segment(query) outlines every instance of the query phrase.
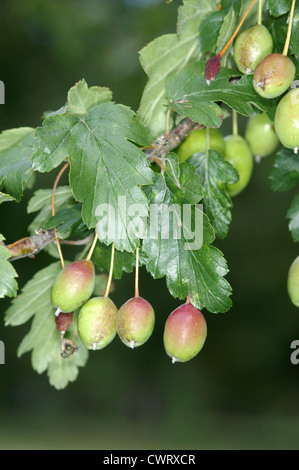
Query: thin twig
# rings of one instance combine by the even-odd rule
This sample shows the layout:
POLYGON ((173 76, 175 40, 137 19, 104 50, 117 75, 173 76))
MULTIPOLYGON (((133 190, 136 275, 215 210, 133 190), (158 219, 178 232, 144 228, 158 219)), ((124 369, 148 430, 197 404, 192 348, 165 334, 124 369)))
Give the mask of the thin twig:
MULTIPOLYGON (((55 233, 54 229, 46 231, 40 230, 36 230, 36 235, 20 239, 13 243, 8 245, 4 245, 11 255, 8 261, 14 261, 26 257, 34 258, 36 254, 43 250, 48 244, 55 241, 55 233)), ((70 240, 60 240, 60 244, 67 244, 77 246, 84 245, 88 245, 92 239, 94 235, 91 235, 83 239, 74 241, 70 240)))
POLYGON ((60 244, 64 244, 76 246, 87 245, 93 240, 93 234, 91 234, 83 239, 77 240, 68 240, 60 239, 60 244))
POLYGON ((37 234, 30 237, 23 238, 9 245, 6 245, 7 250, 10 252, 11 256, 8 261, 12 261, 26 257, 34 258, 34 256, 46 247, 50 243, 55 239, 55 233, 54 228, 50 230, 46 231, 40 230, 35 232, 37 234))
MULTIPOLYGON (((56 188, 61 177, 64 172, 68 167, 69 166, 69 162, 68 161, 60 171, 55 181, 53 186, 52 197, 52 216, 55 216, 55 208, 54 204, 55 194, 56 188)), ((54 228, 55 237, 61 263, 62 267, 63 269, 64 267, 64 260, 59 241, 56 228, 54 228)))
POLYGON ((205 126, 194 122, 188 118, 182 121, 171 131, 167 138, 164 134, 158 137, 152 144, 152 148, 145 150, 145 154, 150 162, 157 162, 161 159, 163 159, 187 137, 193 129, 198 128, 204 128, 205 126))

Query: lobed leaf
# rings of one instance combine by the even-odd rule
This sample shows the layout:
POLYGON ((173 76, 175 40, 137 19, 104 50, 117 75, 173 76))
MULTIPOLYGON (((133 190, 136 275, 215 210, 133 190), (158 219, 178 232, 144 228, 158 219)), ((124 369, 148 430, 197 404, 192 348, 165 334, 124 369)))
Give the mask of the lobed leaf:
POLYGON ((294 54, 297 60, 299 59, 299 6, 298 1, 295 7, 293 19, 291 36, 290 45, 290 50, 292 54, 294 54))
POLYGON ((89 87, 84 79, 83 79, 70 89, 68 93, 68 98, 67 103, 63 111, 68 114, 73 114, 79 117, 83 117, 90 109, 102 103, 108 102, 112 100, 112 92, 108 88, 95 86, 89 87))
POLYGON ((143 122, 150 130, 153 136, 157 136, 165 131, 166 114, 168 102, 165 87, 167 77, 171 74, 179 71, 192 61, 197 60, 202 52, 200 48, 200 42, 198 42, 199 30, 207 14, 215 9, 216 2, 207 0, 184 0, 183 4, 178 11, 178 18, 177 33, 164 35, 157 38, 141 50, 140 55, 140 61, 143 68, 148 77, 148 81, 144 89, 140 104, 139 113, 140 117, 143 122))
POLYGON ((223 156, 211 149, 208 153, 197 153, 187 160, 195 167, 204 193, 203 206, 205 212, 208 216, 215 231, 216 238, 225 238, 228 232, 232 217, 231 213, 232 203, 231 199, 228 194, 226 188, 226 184, 233 184, 237 182, 239 178, 237 170, 228 162, 224 160, 223 156))
POLYGON ((167 91, 171 107, 178 113, 208 127, 220 127, 223 120, 223 114, 221 108, 218 103, 223 102, 244 116, 252 116, 255 107, 265 112, 270 107, 269 100, 262 98, 255 92, 252 82, 252 76, 244 76, 236 82, 230 81, 239 74, 235 71, 221 68, 215 80, 208 86, 205 79, 205 61, 192 65, 174 76, 170 76, 167 82, 167 91))
MULTIPOLYGON (((168 176, 156 175, 153 187, 148 195, 152 204, 156 205, 160 212, 157 228, 157 237, 147 237, 143 242, 143 252, 148 258, 146 265, 147 270, 151 273, 154 278, 160 278, 166 276, 167 287, 173 296, 180 299, 186 299, 188 294, 193 305, 198 309, 207 308, 211 313, 226 312, 231 307, 231 301, 229 297, 231 293, 231 287, 224 278, 228 271, 226 262, 221 252, 216 248, 210 245, 214 239, 214 232, 206 216, 201 211, 201 226, 199 230, 203 229, 202 244, 195 248, 190 246, 191 230, 186 221, 182 221, 182 217, 169 217, 169 234, 167 238, 163 232, 165 228, 165 221, 169 214, 169 209, 175 205, 182 209, 188 200, 193 206, 194 198, 182 200, 179 188, 175 189, 171 180, 168 176)), ((191 167, 194 173, 194 167, 184 163, 181 167, 180 185, 184 187, 182 175, 191 167)), ((194 228, 195 213, 195 207, 192 206, 191 215, 192 224, 194 228)), ((200 238, 200 232, 195 235, 200 238)), ((201 185, 198 179, 197 184, 201 185)))
POLYGON ((267 7, 269 12, 271 16, 277 17, 282 15, 286 13, 290 10, 292 0, 267 0, 267 7))
POLYGON ((17 298, 13 300, 11 305, 5 315, 5 324, 13 326, 24 324, 31 318, 33 318, 30 329, 19 345, 18 352, 19 357, 25 353, 32 351, 31 358, 33 368, 39 373, 47 372, 49 379, 51 385, 58 389, 65 388, 69 382, 74 381, 78 374, 78 368, 84 365, 88 356, 88 352, 83 346, 78 336, 76 324, 74 321, 66 335, 69 339, 74 340, 79 349, 76 353, 65 359, 60 356, 61 348, 61 343, 60 332, 56 330, 55 317, 55 310, 51 303, 50 292, 53 283, 57 275, 61 269, 60 263, 56 262, 43 269, 36 273, 32 279, 28 281, 17 298))
MULTIPOLYGON (((114 258, 113 275, 113 279, 121 279, 123 272, 130 273, 135 269, 136 261, 135 254, 130 252, 115 250, 114 258)), ((109 272, 110 267, 111 253, 111 245, 107 246, 101 243, 97 243, 93 256, 93 260, 97 267, 101 271, 105 270, 109 272)))
POLYGON ((18 202, 20 201, 22 196, 24 187, 32 174, 32 167, 30 158, 32 153, 34 129, 27 127, 22 127, 3 131, 0 135, 0 187, 4 187, 7 193, 18 202))
POLYGON ((275 158, 274 164, 274 168, 270 176, 271 188, 275 191, 287 191, 292 188, 295 184, 299 182, 299 161, 297 157, 294 153, 293 149, 282 148, 284 149, 280 150, 275 158))
POLYGON ((68 156, 70 163, 70 184, 75 198, 82 203, 82 219, 90 229, 96 226, 99 218, 96 213, 98 207, 107 209, 107 221, 115 220, 118 216, 118 224, 121 234, 111 232, 110 227, 106 235, 102 235, 97 228, 99 239, 108 244, 114 241, 116 248, 122 250, 133 251, 137 242, 137 237, 129 233, 127 229, 129 218, 123 209, 119 207, 120 201, 125 201, 127 207, 137 204, 147 210, 147 199, 139 186, 150 184, 152 180, 152 172, 144 153, 135 145, 150 145, 151 139, 147 130, 132 111, 127 107, 107 102, 94 107, 81 119, 74 116, 64 115, 52 116, 44 121, 43 126, 37 130, 36 137, 35 151, 32 157, 34 169, 43 172, 50 171, 58 165, 68 156))
MULTIPOLYGON (((11 256, 9 252, 5 247, 0 245, 0 298, 4 298, 6 296, 11 297, 15 297, 17 293, 18 285, 15 279, 18 275, 12 265, 8 260, 11 256)), ((5 239, 0 233, 0 243, 5 239)))
POLYGON ((2 204, 4 202, 15 201, 15 199, 9 195, 5 193, 1 192, 0 193, 0 204, 2 204))
POLYGON ((216 54, 220 53, 221 49, 222 50, 229 40, 234 32, 237 25, 237 19, 238 17, 235 11, 234 5, 233 7, 232 5, 228 12, 224 18, 223 22, 218 35, 216 47, 216 54))

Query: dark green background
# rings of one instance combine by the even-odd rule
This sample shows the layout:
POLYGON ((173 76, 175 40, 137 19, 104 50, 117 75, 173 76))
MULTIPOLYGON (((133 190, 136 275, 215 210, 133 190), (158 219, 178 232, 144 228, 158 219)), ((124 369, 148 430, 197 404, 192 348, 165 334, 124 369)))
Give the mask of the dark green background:
MULTIPOLYGON (((273 156, 256 165, 249 187, 234 200, 233 220, 228 238, 215 244, 225 253, 230 270, 227 277, 233 287, 233 308, 226 314, 214 315, 204 311, 208 326, 207 342, 199 355, 189 363, 172 365, 163 348, 162 338, 164 323, 169 313, 180 303, 167 292, 164 280, 154 281, 145 271, 141 270, 140 293, 151 302, 156 312, 156 326, 152 338, 141 348, 132 352, 116 338, 105 350, 91 354, 86 367, 80 370, 78 379, 65 390, 57 391, 50 387, 45 373, 40 376, 30 367, 30 354, 17 359, 16 350, 29 325, 4 328, 3 314, 9 304, 8 300, 1 300, 0 338, 6 345, 6 364, 0 367, 0 448, 64 448, 139 449, 298 448, 299 434, 298 396, 299 388, 299 367, 290 363, 290 343, 299 337, 299 313, 289 300, 286 289, 286 282, 289 266, 298 253, 289 233, 285 214, 295 192, 280 194, 271 192, 268 178, 273 165, 273 156)), ((107 86, 112 89, 115 101, 126 104, 137 110, 146 78, 138 60, 138 51, 155 37, 175 30, 178 0, 167 6, 162 1, 122 0, 49 1, 37 0, 1 0, 0 55, 0 78, 6 85, 6 104, 0 107, 0 130, 21 126, 38 126, 44 111, 57 109, 64 104, 68 89, 84 77, 89 85, 107 86)), ((26 235, 26 229, 32 218, 26 214, 26 205, 32 192, 27 191, 21 204, 6 203, 0 206, 1 231, 10 243, 26 235)), ((26 259, 15 262, 21 287, 37 271, 51 262, 49 256, 42 252, 34 260, 26 259)), ((113 299, 118 307, 133 294, 133 276, 124 274, 122 281, 117 281, 113 299)), ((52 187, 56 172, 38 177, 35 187, 52 187)), ((231 133, 231 125, 228 119, 224 126, 224 133, 231 133)), ((240 129, 246 123, 241 120, 240 129)))

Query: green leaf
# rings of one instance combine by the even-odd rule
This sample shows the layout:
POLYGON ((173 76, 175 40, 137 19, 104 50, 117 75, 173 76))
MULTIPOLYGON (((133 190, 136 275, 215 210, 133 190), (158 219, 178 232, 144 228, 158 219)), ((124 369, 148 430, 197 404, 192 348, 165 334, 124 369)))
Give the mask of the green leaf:
MULTIPOLYGON (((27 211, 29 213, 39 212, 37 215, 28 227, 29 233, 34 233, 34 230, 43 228, 43 227, 52 216, 52 209, 51 205, 52 199, 52 189, 38 189, 34 194, 28 202, 27 211)), ((61 186, 56 188, 55 195, 55 211, 57 212, 65 207, 69 207, 74 204, 72 192, 70 186, 61 186)))
POLYGON ((99 238, 109 244, 114 241, 116 249, 133 251, 137 242, 137 237, 128 233, 127 229, 129 218, 119 206, 125 200, 127 207, 138 204, 147 210, 147 199, 139 186, 150 184, 152 180, 152 171, 145 155, 134 143, 145 146, 150 144, 151 139, 146 129, 133 112, 127 107, 110 103, 103 103, 91 109, 86 115, 84 119, 66 115, 53 116, 45 120, 43 126, 37 130, 36 137, 35 151, 32 158, 34 168, 41 172, 50 171, 58 165, 69 155, 70 167, 70 182, 73 193, 76 199, 83 203, 82 216, 83 220, 90 229, 97 225, 99 218, 96 213, 97 208, 107 208, 109 222, 118 216, 118 225, 121 231, 126 232, 120 237, 118 233, 103 235, 97 229, 99 238))
POLYGON ((2 204, 4 202, 15 201, 15 199, 9 195, 2 192, 0 192, 0 204, 2 204))
POLYGON ((194 205, 198 203, 204 196, 203 189, 201 185, 198 177, 193 166, 187 163, 183 164, 179 164, 176 168, 171 163, 168 158, 168 162, 166 167, 167 185, 168 190, 176 201, 181 205, 186 204, 190 204, 194 205), (176 172, 176 176, 174 179, 174 172, 176 172))
POLYGON ((143 68, 148 77, 148 81, 144 89, 139 110, 139 114, 143 122, 150 130, 153 136, 157 136, 165 131, 165 127, 167 107, 168 103, 165 90, 165 85, 167 77, 172 73, 177 72, 193 61, 197 60, 201 52, 198 38, 200 26, 205 19, 206 14, 215 9, 216 2, 208 0, 184 0, 183 4, 178 11, 178 19, 177 34, 169 34, 161 36, 154 40, 141 50, 140 55, 140 61, 143 68))
POLYGON ((292 0, 267 0, 267 7, 269 11, 270 15, 274 16, 275 17, 280 16, 286 13, 290 10, 292 0))
MULTIPOLYGON (((0 298, 4 298, 6 296, 11 297, 15 297, 17 293, 18 285, 15 279, 18 275, 12 265, 8 260, 10 258, 10 254, 6 247, 0 245, 0 298)), ((0 243, 5 239, 0 233, 0 243)))
POLYGON ((294 198, 288 211, 287 212, 286 217, 290 220, 289 225, 289 229, 292 235, 294 242, 298 242, 299 240, 299 192, 294 198))
POLYGON ((74 341, 80 349, 68 358, 64 359, 60 356, 61 348, 61 343, 60 332, 56 330, 55 317, 55 310, 51 303, 50 296, 50 291, 53 283, 61 268, 60 262, 56 262, 43 269, 36 273, 32 279, 28 281, 17 298, 13 300, 11 305, 5 315, 5 324, 13 326, 24 324, 33 317, 30 330, 20 343, 18 350, 18 357, 27 352, 32 351, 31 359, 33 368, 39 373, 47 371, 51 385, 58 389, 65 388, 69 382, 74 381, 78 374, 78 367, 83 366, 87 359, 87 351, 79 340, 75 319, 65 336, 74 341))
POLYGON ((96 106, 99 104, 111 101, 112 99, 112 92, 108 88, 95 86, 89 88, 84 78, 68 91, 68 100, 64 112, 69 114, 73 114, 79 117, 84 116, 91 108, 96 106))
MULTIPOLYGON (((11 306, 8 309, 5 314, 5 324, 8 325, 15 326, 20 325, 26 322, 36 313, 43 309, 44 312, 48 312, 51 308, 50 295, 50 289, 57 275, 60 272, 61 268, 59 261, 51 264, 34 275, 34 277, 27 282, 22 291, 12 302, 11 306)), ((54 315, 54 309, 52 306, 52 312, 54 315)))
POLYGON ((3 186, 9 195, 19 202, 22 196, 24 187, 32 174, 32 167, 30 158, 32 153, 34 129, 26 127, 3 131, 0 135, 0 187, 3 186))
POLYGON ((270 176, 271 188, 275 191, 287 191, 291 189, 295 184, 299 182, 299 161, 297 157, 294 153, 293 149, 288 149, 284 148, 279 151, 275 159, 274 168, 270 176))
POLYGON ((232 6, 234 8, 236 15, 240 15, 242 8, 243 1, 241 0, 222 0, 221 3, 222 9, 227 10, 225 9, 229 9, 232 6))
POLYGON ((276 53, 281 53, 283 50, 287 32, 287 25, 285 16, 274 20, 271 18, 265 21, 265 25, 268 29, 272 37, 273 41, 273 52, 276 53))
MULTIPOLYGON (((114 258, 113 275, 113 279, 121 279, 123 272, 129 273, 133 272, 136 263, 135 254, 124 251, 115 250, 114 258)), ((100 271, 105 270, 109 272, 110 267, 111 253, 111 246, 107 246, 103 244, 97 243, 93 256, 93 260, 100 271)))
POLYGON ((231 83, 231 79, 236 77, 236 71, 221 68, 219 73, 214 81, 208 86, 205 79, 205 61, 192 65, 174 76, 169 77, 167 84, 167 90, 171 107, 178 113, 208 127, 220 127, 223 120, 223 113, 218 102, 223 102, 244 116, 249 116, 253 114, 254 110, 254 106, 266 112, 270 105, 268 100, 262 98, 255 92, 252 82, 252 76, 247 75, 243 77, 235 83, 231 83))
POLYGON ((74 382, 77 378, 79 371, 79 367, 84 367, 87 361, 88 357, 88 351, 80 340, 77 333, 73 333, 71 337, 72 340, 76 338, 76 343, 78 350, 74 354, 67 358, 62 358, 60 354, 60 346, 56 341, 54 359, 49 363, 48 371, 49 383, 58 390, 64 389, 69 383, 74 382))
POLYGON ((204 193, 203 205, 205 213, 207 214, 215 231, 216 238, 225 238, 228 232, 232 217, 231 215, 232 201, 227 193, 226 184, 233 184, 237 182, 239 178, 237 170, 216 151, 211 150, 207 153, 196 153, 187 161, 195 167, 200 180, 204 193))
POLYGON ((227 14, 224 19, 218 36, 216 48, 216 54, 220 53, 220 52, 227 43, 231 37, 234 32, 237 25, 237 16, 234 7, 232 6, 227 14))
MULTIPOLYGON (((202 212, 203 243, 200 249, 190 249, 190 229, 181 214, 169 218, 169 236, 165 237, 165 225, 166 215, 175 204, 182 209, 188 202, 194 205, 194 200, 189 191, 185 192, 185 198, 184 203, 180 194, 181 190, 173 185, 169 176, 155 175, 155 182, 149 195, 151 204, 156 204, 161 213, 157 225, 158 236, 154 237, 148 236, 143 242, 143 250, 148 259, 146 266, 154 278, 160 278, 166 276, 167 287, 173 296, 180 299, 186 299, 188 294, 193 305, 198 309, 207 308, 211 313, 226 312, 231 306, 230 294, 231 290, 230 286, 224 278, 228 271, 226 262, 221 252, 216 248, 210 245, 214 239, 214 232, 206 217, 202 212), (180 234, 176 231, 181 228, 180 234)), ((196 170, 190 165, 184 163, 181 167, 180 184, 184 189, 184 179, 191 169, 196 170)), ((195 209, 192 205, 191 218, 194 227, 195 209)), ((197 236, 199 236, 199 226, 194 229, 198 228, 197 236)), ((197 185, 200 186, 199 181, 197 176, 197 185)), ((190 181, 190 174, 186 181, 190 181)), ((201 193, 199 187, 197 193, 201 193)))
POLYGON ((199 34, 198 39, 200 51, 203 53, 210 52, 215 48, 220 29, 222 25, 225 15, 225 11, 221 10, 208 13, 205 17, 205 21, 202 22, 199 29, 199 34))
POLYGON ((293 19, 291 36, 290 45, 290 50, 292 54, 294 54, 298 61, 299 57, 299 6, 298 1, 295 7, 293 19))
POLYGON ((64 239, 69 237, 79 227, 82 222, 81 213, 81 204, 76 204, 71 207, 58 211, 55 216, 49 218, 49 220, 45 224, 41 225, 44 230, 49 230, 57 226, 57 233, 59 238, 64 239))

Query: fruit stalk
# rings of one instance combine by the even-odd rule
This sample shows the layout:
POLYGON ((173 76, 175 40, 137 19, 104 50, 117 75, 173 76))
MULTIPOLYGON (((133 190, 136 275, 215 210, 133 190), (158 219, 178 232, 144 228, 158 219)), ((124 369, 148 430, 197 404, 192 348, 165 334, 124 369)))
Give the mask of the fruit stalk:
POLYGON ((136 261, 135 278, 135 297, 139 297, 139 247, 137 247, 136 252, 136 261))
MULTIPOLYGON (((52 193, 52 216, 55 216, 55 204, 54 206, 55 194, 56 188, 61 177, 64 172, 68 167, 69 166, 69 162, 68 161, 60 171, 54 183, 52 193)), ((58 236, 57 237, 57 232, 56 228, 54 228, 55 238, 59 255, 62 267, 63 269, 64 267, 64 260, 58 236)))
POLYGON ((95 234, 94 239, 88 254, 86 258, 86 261, 89 261, 90 260, 96 245, 98 239, 97 234, 95 234))
POLYGON ((262 25, 262 0, 259 0, 258 13, 258 19, 257 23, 258 25, 262 25))
POLYGON ((210 85, 210 82, 214 80, 218 73, 220 68, 221 63, 221 59, 233 41, 239 31, 247 16, 254 4, 256 0, 252 0, 252 1, 249 6, 239 24, 231 37, 227 43, 217 56, 215 56, 208 60, 206 66, 205 77, 207 84, 210 85))
POLYGON ((232 116, 232 132, 234 136, 237 136, 238 134, 238 118, 236 110, 233 109, 232 116))
POLYGON ((206 130, 206 153, 208 156, 208 153, 210 149, 210 128, 207 127, 206 130))
POLYGON ((115 250, 114 243, 112 243, 111 254, 111 259, 110 266, 109 275, 107 283, 106 290, 104 296, 104 297, 108 297, 109 295, 112 279, 114 262, 114 258, 115 250))

